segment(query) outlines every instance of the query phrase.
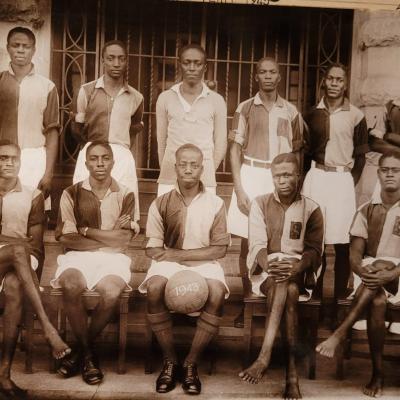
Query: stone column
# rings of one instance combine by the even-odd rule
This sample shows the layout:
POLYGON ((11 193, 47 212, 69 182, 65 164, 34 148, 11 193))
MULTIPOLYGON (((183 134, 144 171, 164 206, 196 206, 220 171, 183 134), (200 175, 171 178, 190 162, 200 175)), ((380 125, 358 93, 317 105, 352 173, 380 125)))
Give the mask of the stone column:
MULTIPOLYGON (((364 11, 356 10, 354 14, 353 35, 353 44, 351 72, 350 101, 362 109, 366 116, 368 127, 374 127, 384 132, 384 106, 390 100, 400 97, 400 11, 364 11)), ((379 154, 370 152, 367 156, 367 162, 364 172, 357 189, 358 204, 368 200, 372 194, 376 183, 376 167, 379 154)))

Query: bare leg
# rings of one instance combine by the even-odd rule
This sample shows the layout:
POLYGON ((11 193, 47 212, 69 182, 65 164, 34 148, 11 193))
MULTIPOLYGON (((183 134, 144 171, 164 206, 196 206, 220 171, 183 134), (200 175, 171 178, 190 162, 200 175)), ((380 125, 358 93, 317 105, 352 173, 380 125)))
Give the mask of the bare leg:
POLYGON ((269 277, 262 285, 260 289, 267 297, 267 312, 265 330, 265 334, 261 350, 257 359, 251 366, 239 373, 239 377, 250 383, 258 383, 270 362, 273 344, 280 324, 283 311, 285 306, 287 294, 288 281, 277 283, 269 277))
POLYGON ((217 280, 207 279, 207 283, 209 288, 209 295, 203 311, 198 320, 196 330, 189 353, 184 361, 184 365, 198 362, 198 359, 204 349, 209 343, 215 334, 218 332, 226 290, 225 286, 217 280))
POLYGON ((285 391, 283 397, 286 399, 297 399, 302 398, 299 387, 298 376, 296 368, 296 355, 298 343, 298 321, 297 304, 299 296, 299 290, 297 284, 291 281, 288 286, 288 292, 285 310, 285 334, 287 345, 287 358, 286 381, 285 391))
POLYGON ((26 295, 29 299, 36 313, 41 324, 46 338, 53 350, 53 357, 59 359, 70 353, 71 349, 62 341, 57 331, 50 322, 43 306, 38 288, 38 282, 35 272, 31 270, 30 261, 30 256, 26 248, 22 245, 13 244, 0 248, 0 276, 4 276, 8 271, 15 271, 26 295))
POLYGON ((86 287, 86 281, 81 272, 76 269, 71 268, 63 272, 59 278, 59 282, 63 290, 64 308, 72 330, 82 350, 85 351, 89 349, 88 333, 87 314, 81 294, 82 294, 86 287))
POLYGON ((19 332, 19 325, 22 319, 23 299, 23 291, 19 280, 14 273, 8 273, 6 276, 4 288, 5 296, 5 307, 3 317, 3 332, 2 355, 0 366, 0 393, 11 398, 26 398, 27 391, 20 388, 11 380, 10 376, 11 368, 19 332))
POLYGON ((382 363, 384 342, 386 329, 385 326, 385 317, 387 302, 386 296, 382 289, 380 289, 375 298, 372 300, 370 310, 367 321, 368 336, 372 362, 372 376, 370 382, 364 387, 363 392, 366 395, 372 397, 380 397, 382 393, 384 376, 382 363))
POLYGON ((321 343, 316 347, 316 351, 322 355, 331 358, 334 356, 337 346, 345 339, 347 332, 353 325, 357 320, 365 309, 370 303, 377 293, 377 289, 370 289, 362 284, 357 291, 354 299, 349 313, 346 318, 342 323, 328 339, 321 343))
MULTIPOLYGON (((243 287, 248 284, 248 271, 246 263, 246 260, 248 252, 248 239, 244 238, 241 238, 241 246, 238 264, 239 264, 239 269, 242 280, 243 287)), ((242 307, 239 314, 238 315, 235 319, 234 322, 234 326, 237 328, 243 328, 244 326, 244 307, 242 307)))
POLYGON ((159 276, 152 276, 147 283, 147 302, 148 314, 147 316, 153 331, 157 339, 163 353, 163 357, 171 361, 176 364, 177 362, 177 358, 174 346, 173 340, 172 321, 169 310, 165 307, 164 298, 165 286, 167 282, 166 278, 159 276))
POLYGON ((92 316, 89 328, 89 344, 91 345, 96 338, 103 330, 110 321, 115 311, 118 304, 118 301, 122 292, 126 286, 126 283, 119 276, 111 275, 104 278, 96 285, 96 289, 100 294, 100 300, 92 316))

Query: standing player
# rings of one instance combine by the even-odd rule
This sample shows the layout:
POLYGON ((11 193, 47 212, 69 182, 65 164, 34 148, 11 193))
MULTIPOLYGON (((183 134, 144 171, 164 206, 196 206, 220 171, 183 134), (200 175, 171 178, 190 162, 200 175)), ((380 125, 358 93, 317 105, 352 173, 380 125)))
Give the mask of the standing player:
POLYGON ((124 42, 116 40, 105 43, 102 50, 102 55, 104 75, 94 81, 84 84, 80 89, 77 101, 77 111, 72 131, 86 144, 79 153, 73 179, 74 184, 88 178, 88 171, 85 165, 87 147, 94 141, 104 141, 110 143, 114 156, 115 163, 112 172, 113 178, 130 189, 135 193, 135 215, 131 225, 137 234, 140 230, 137 222, 140 218, 138 196, 138 187, 135 162, 132 151, 135 135, 142 130, 143 96, 126 82, 127 52, 124 42))
POLYGON ((164 295, 167 282, 175 273, 184 270, 192 270, 205 277, 209 290, 208 299, 197 321, 197 327, 190 350, 183 363, 182 387, 186 394, 201 394, 201 384, 197 370, 197 362, 203 350, 218 331, 222 313, 224 298, 228 297, 229 290, 226 284, 223 269, 216 260, 225 256, 230 240, 226 227, 226 219, 224 202, 214 194, 206 191, 200 179, 203 172, 203 154, 199 148, 191 144, 185 144, 176 150, 176 167, 177 182, 174 189, 157 198, 150 206, 146 231, 148 239, 146 254, 153 260, 145 280, 139 287, 140 292, 147 292, 148 320, 162 350, 164 358, 164 365, 156 383, 156 392, 165 393, 174 388, 181 372, 174 346, 171 315, 165 304, 164 295))
MULTIPOLYGON (((274 191, 270 167, 272 159, 280 153, 295 152, 301 165, 301 151, 303 144, 303 121, 295 106, 278 95, 278 87, 281 80, 278 63, 270 58, 262 58, 257 62, 255 79, 259 87, 258 93, 252 98, 240 103, 235 113, 229 137, 230 145, 230 155, 234 188, 228 214, 228 232, 242 237, 241 251, 239 262, 240 271, 243 277, 247 275, 246 260, 248 249, 247 239, 248 235, 248 216, 251 202, 256 196, 274 191)), ((243 326, 243 319, 241 314, 235 322, 237 326, 243 326)))
POLYGON ((160 174, 158 180, 158 196, 173 189, 176 181, 175 165, 175 152, 182 144, 191 143, 200 148, 204 156, 204 170, 202 178, 204 185, 215 193, 216 189, 215 172, 225 156, 227 145, 227 136, 226 123, 227 113, 225 101, 219 94, 209 89, 203 80, 207 65, 207 55, 202 47, 196 44, 188 44, 179 51, 179 65, 182 75, 182 81, 159 95, 156 106, 158 155, 160 167, 160 174))
POLYGON ((285 399, 296 399, 301 398, 295 359, 298 346, 298 325, 297 302, 309 299, 312 286, 306 276, 312 277, 315 285, 315 275, 320 266, 323 246, 323 218, 320 209, 316 203, 300 194, 301 177, 299 164, 294 153, 279 154, 272 162, 271 169, 276 192, 259 196, 252 202, 249 217, 249 252, 247 263, 253 293, 259 296, 267 296, 267 315, 263 345, 257 360, 248 368, 239 374, 242 379, 250 383, 258 383, 269 365, 272 349, 282 318, 285 320, 283 332, 287 347, 287 359, 285 399))
MULTIPOLYGON (((21 150, 21 165, 19 176, 22 184, 34 188, 40 189, 46 198, 50 195, 51 185, 58 148, 59 120, 58 94, 54 83, 46 78, 36 73, 32 60, 35 50, 36 39, 32 31, 24 27, 17 27, 10 30, 7 37, 7 50, 11 60, 9 69, 0 73, 0 140, 8 140, 18 145, 21 150)), ((46 208, 50 209, 50 202, 46 208)))
MULTIPOLYGON (((363 113, 349 102, 345 95, 347 87, 347 75, 346 68, 340 64, 334 64, 327 69, 323 80, 324 95, 319 104, 310 111, 305 118, 309 129, 305 137, 305 171, 308 171, 303 188, 303 193, 318 203, 324 216, 325 229, 324 244, 333 244, 335 249, 335 266, 334 293, 335 299, 345 296, 350 272, 349 259, 349 230, 355 211, 355 192, 354 188, 360 178, 365 162, 365 153, 369 151, 367 126, 363 113)), ((323 268, 318 287, 318 294, 322 296, 323 277, 326 266, 326 258, 324 257, 323 268)))

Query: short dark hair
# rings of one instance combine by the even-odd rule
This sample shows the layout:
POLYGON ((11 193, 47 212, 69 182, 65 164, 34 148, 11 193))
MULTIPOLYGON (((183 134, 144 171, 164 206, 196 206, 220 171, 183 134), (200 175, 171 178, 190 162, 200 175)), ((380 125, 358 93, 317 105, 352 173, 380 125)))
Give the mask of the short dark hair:
POLYGON ((26 35, 33 43, 34 46, 36 43, 36 39, 34 33, 29 29, 25 27, 18 26, 14 28, 13 28, 8 32, 7 39, 7 44, 9 44, 11 38, 14 34, 21 33, 26 35))
POLYGON ((183 54, 188 50, 193 49, 197 50, 202 53, 202 54, 204 58, 204 62, 206 65, 207 61, 207 54, 204 48, 200 45, 196 43, 190 43, 186 45, 179 49, 178 56, 178 60, 181 61, 183 54))
POLYGON ((324 73, 324 74, 323 78, 326 79, 330 71, 334 68, 338 68, 343 70, 345 74, 346 79, 348 79, 348 69, 344 64, 337 62, 338 63, 333 63, 328 66, 324 73))
POLYGON ((101 146, 106 149, 108 150, 111 155, 112 159, 113 157, 113 152, 111 147, 109 143, 105 141, 97 140, 98 141, 93 141, 86 149, 86 160, 92 148, 96 147, 97 146, 101 146))
POLYGON ((392 151, 390 151, 384 154, 379 158, 378 165, 380 167, 382 166, 383 162, 384 161, 389 158, 394 158, 400 161, 400 155, 398 152, 392 151))
POLYGON ((278 155, 273 159, 271 164, 271 168, 279 164, 286 163, 290 163, 294 164, 298 173, 300 172, 300 168, 298 160, 295 154, 291 153, 283 153, 278 155))
POLYGON ((175 153, 175 158, 177 159, 180 153, 186 150, 191 150, 196 152, 201 155, 201 159, 203 162, 203 153, 199 147, 191 143, 186 143, 178 148, 175 153))
POLYGON ((0 141, 0 147, 8 146, 15 147, 13 148, 17 149, 19 155, 21 154, 21 150, 18 144, 14 143, 7 139, 3 139, 1 140, 0 141))
POLYGON ((260 65, 264 62, 271 62, 275 64, 278 70, 279 73, 280 71, 280 67, 278 63, 274 58, 270 57, 264 57, 259 60, 258 61, 256 65, 256 71, 258 71, 260 67, 260 65))
POLYGON ((126 44, 123 42, 119 40, 110 40, 112 41, 107 41, 104 45, 101 53, 103 58, 107 48, 113 45, 116 45, 122 48, 126 56, 128 54, 126 44))

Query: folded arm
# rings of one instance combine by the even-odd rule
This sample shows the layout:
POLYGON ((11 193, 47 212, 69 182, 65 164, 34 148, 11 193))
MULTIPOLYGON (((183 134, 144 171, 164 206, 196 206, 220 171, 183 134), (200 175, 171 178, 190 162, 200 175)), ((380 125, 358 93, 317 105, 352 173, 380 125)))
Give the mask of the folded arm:
POLYGON ((225 256, 227 250, 227 246, 221 245, 215 245, 202 248, 185 250, 181 249, 174 249, 170 248, 166 249, 160 247, 148 248, 146 250, 146 255, 151 258, 157 261, 170 261, 180 263, 190 261, 202 261, 213 260, 221 258, 225 256))

